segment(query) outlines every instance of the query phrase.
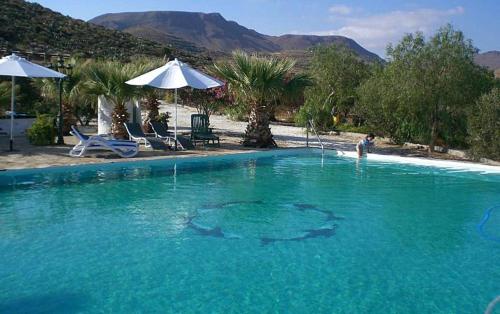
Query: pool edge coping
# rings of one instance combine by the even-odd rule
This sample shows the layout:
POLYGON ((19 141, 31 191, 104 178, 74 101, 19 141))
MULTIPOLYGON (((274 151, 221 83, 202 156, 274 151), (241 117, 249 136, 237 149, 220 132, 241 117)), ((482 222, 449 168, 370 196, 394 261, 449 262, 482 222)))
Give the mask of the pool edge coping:
MULTIPOLYGON (((289 154, 293 152, 301 151, 304 152, 318 149, 314 147, 285 147, 285 148, 258 150, 249 150, 217 154, 177 155, 165 156, 157 158, 136 159, 116 160, 100 162, 79 163, 60 165, 49 165, 42 167, 13 168, 9 169, 0 169, 0 176, 5 175, 13 175, 34 172, 43 172, 45 171, 54 172, 66 170, 71 171, 71 170, 94 169, 102 167, 129 167, 135 164, 140 165, 155 164, 168 162, 173 163, 179 162, 200 161, 215 159, 221 159, 225 157, 246 156, 251 156, 257 154, 261 156, 276 156, 289 154)), ((329 154, 336 152, 332 150, 329 154)))
MULTIPOLYGON (((183 161, 195 161, 224 158, 224 157, 252 155, 257 154, 263 156, 267 155, 272 156, 288 154, 299 151, 314 151, 321 152, 321 148, 315 147, 282 147, 284 148, 260 150, 258 149, 215 154, 179 155, 164 156, 156 158, 149 158, 103 161, 99 162, 79 163, 59 165, 49 165, 41 167, 12 168, 6 169, 0 169, 0 175, 13 175, 28 172, 58 171, 66 169, 70 170, 80 168, 92 168, 110 166, 127 166, 156 163, 183 161)), ((390 162, 450 169, 460 171, 470 171, 496 174, 500 174, 500 166, 488 165, 475 162, 450 160, 435 159, 423 157, 415 157, 369 153, 363 159, 381 162, 390 162)), ((327 148, 323 151, 341 157, 354 158, 358 159, 356 151, 347 151, 327 148)))

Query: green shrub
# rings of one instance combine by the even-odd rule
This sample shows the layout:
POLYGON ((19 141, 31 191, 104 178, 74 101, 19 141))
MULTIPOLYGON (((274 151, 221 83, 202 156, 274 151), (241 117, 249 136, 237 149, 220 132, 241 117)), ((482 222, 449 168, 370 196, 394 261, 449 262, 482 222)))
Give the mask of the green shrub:
POLYGON ((45 114, 57 115, 58 113, 58 106, 53 103, 55 102, 45 101, 38 101, 33 104, 33 106, 31 111, 34 115, 45 114))
POLYGON ((241 121, 243 122, 248 121, 248 108, 243 105, 236 104, 228 106, 224 110, 224 112, 231 120, 236 121, 241 121))
POLYGON ((170 117, 170 113, 168 112, 163 112, 165 113, 161 113, 156 117, 155 121, 159 122, 166 126, 168 126, 169 121, 170 117))
POLYGON ((366 125, 356 126, 349 124, 340 124, 336 126, 336 130, 344 132, 348 132, 359 133, 367 134, 373 131, 373 129, 369 126, 366 125))
POLYGON ((477 106, 474 111, 469 114, 468 127, 470 150, 471 156, 477 159, 482 157, 489 158, 500 161, 500 88, 494 88, 491 92, 480 97, 477 102, 477 106))
POLYGON ((315 128, 322 131, 327 131, 333 129, 333 118, 331 112, 333 105, 329 103, 325 103, 320 97, 315 96, 311 96, 306 100, 305 105, 300 108, 298 112, 295 116, 295 122, 300 126, 304 127, 307 125, 307 121, 313 119, 315 128))
POLYGON ((41 114, 43 115, 38 115, 36 119, 32 125, 27 131, 29 142, 34 145, 50 145, 54 144, 56 134, 56 130, 54 126, 54 119, 51 115, 41 114))

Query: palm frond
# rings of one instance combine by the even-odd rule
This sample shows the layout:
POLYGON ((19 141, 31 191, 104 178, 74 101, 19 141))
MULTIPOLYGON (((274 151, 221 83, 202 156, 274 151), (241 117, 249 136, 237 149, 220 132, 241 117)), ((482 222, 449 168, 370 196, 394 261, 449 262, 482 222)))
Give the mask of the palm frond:
POLYGON ((228 83, 229 91, 248 102, 264 105, 268 104, 285 95, 291 95, 295 93, 300 93, 304 87, 310 84, 309 79, 303 75, 294 75, 291 72, 296 62, 287 58, 266 57, 266 58, 255 55, 250 55, 241 51, 234 51, 232 60, 214 65, 214 72, 217 76, 221 77, 228 83))

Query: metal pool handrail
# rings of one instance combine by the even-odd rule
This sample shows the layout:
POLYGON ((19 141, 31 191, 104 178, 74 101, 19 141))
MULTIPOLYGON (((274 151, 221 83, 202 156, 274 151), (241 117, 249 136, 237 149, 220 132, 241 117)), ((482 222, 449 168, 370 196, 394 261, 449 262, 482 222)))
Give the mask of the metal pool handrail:
POLYGON ((309 128, 311 128, 316 136, 321 148, 322 152, 323 155, 324 151, 324 145, 316 130, 314 126, 313 120, 311 119, 306 123, 308 123, 307 132, 307 140, 306 144, 308 148, 309 146, 309 135, 308 137, 309 132, 309 128))

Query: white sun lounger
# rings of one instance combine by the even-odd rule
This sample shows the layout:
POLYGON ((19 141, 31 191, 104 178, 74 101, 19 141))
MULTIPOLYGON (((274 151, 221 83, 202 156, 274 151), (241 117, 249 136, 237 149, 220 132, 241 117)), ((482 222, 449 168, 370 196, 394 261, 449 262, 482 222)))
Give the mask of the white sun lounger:
POLYGON ((76 127, 71 126, 72 131, 70 132, 73 136, 78 137, 79 143, 70 150, 69 155, 73 157, 82 157, 87 151, 94 150, 109 150, 114 152, 121 157, 134 157, 139 152, 139 148, 137 143, 133 141, 121 140, 115 140, 105 139, 104 137, 96 135, 97 136, 89 136, 85 135, 78 131, 76 127))

